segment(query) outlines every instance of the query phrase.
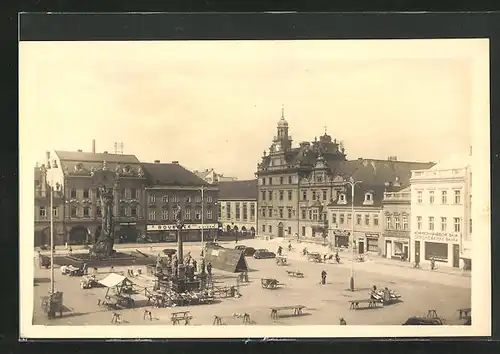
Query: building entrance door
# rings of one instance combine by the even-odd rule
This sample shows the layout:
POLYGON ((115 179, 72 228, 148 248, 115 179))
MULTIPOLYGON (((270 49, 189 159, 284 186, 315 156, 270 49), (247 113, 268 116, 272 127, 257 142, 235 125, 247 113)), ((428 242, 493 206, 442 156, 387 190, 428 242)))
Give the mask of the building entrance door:
POLYGON ((278 237, 283 237, 284 235, 284 228, 282 223, 279 223, 278 228, 278 237))
POLYGON ((459 245, 457 244, 453 244, 453 267, 458 268, 459 268, 459 245))
POLYGON ((364 252, 364 241, 358 241, 358 252, 359 254, 363 254, 364 252))
POLYGON ((415 241, 415 263, 419 264, 420 262, 420 241, 415 241))
POLYGON ((390 241, 386 241, 386 258, 389 258, 389 260, 392 256, 392 242, 390 241))

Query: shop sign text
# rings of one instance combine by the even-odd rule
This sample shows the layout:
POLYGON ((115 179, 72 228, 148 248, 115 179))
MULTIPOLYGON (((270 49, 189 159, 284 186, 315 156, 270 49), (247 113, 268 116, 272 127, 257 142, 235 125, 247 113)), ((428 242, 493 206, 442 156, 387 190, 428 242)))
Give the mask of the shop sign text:
POLYGON ((458 243, 459 239, 459 237, 457 233, 442 232, 422 231, 416 231, 414 234, 414 238, 417 240, 429 241, 433 241, 453 243, 458 243))

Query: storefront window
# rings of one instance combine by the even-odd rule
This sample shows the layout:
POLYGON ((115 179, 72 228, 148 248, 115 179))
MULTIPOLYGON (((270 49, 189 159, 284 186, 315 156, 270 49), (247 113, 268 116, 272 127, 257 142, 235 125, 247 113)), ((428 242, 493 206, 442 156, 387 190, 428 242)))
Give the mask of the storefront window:
POLYGON ((403 244, 400 242, 394 242, 393 245, 393 256, 400 256, 403 252, 403 244))
POLYGON ((377 252, 378 250, 378 239, 374 238, 367 238, 367 250, 373 252, 377 252))
POLYGON ((442 261, 447 261, 448 259, 448 244, 446 243, 441 243, 425 242, 425 258, 426 260, 430 260, 432 258, 442 261))

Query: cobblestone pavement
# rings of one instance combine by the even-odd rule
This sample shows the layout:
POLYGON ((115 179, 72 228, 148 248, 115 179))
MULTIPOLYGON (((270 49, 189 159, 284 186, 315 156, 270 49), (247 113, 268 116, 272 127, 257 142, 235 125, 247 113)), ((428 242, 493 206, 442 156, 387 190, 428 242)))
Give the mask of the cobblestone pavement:
MULTIPOLYGON (((395 265, 393 261, 374 258, 366 262, 353 264, 357 291, 351 292, 347 290, 351 269, 350 257, 341 252, 341 264, 308 262, 300 253, 305 246, 311 251, 325 249, 320 245, 292 243, 293 250, 287 253, 290 263, 288 267, 277 267, 275 260, 257 260, 247 256, 250 283, 239 286, 242 297, 224 299, 218 304, 185 307, 181 308, 191 312, 193 325, 212 325, 214 315, 221 316, 225 324, 241 324, 243 319, 231 317, 235 313, 248 313, 255 325, 310 325, 339 324, 339 318, 343 317, 349 325, 397 325, 403 323, 410 316, 426 314, 428 309, 436 309, 439 316, 443 317, 447 324, 460 324, 457 309, 471 306, 470 277, 459 273, 446 273, 395 265), (349 310, 348 300, 368 298, 368 289, 374 285, 394 289, 402 295, 403 302, 375 309, 361 310, 349 310), (269 306, 302 304, 307 307, 306 315, 294 317, 281 316, 278 320, 271 319, 269 306), (261 277, 273 277, 286 285, 282 288, 275 290, 262 289, 260 282, 261 277), (305 279, 289 278, 286 269, 293 270, 297 269, 305 273, 305 279), (320 285, 320 274, 323 269, 327 271, 327 285, 320 285)), ((97 306, 97 300, 103 297, 106 290, 102 288, 82 290, 79 285, 80 278, 61 275, 59 269, 55 271, 56 288, 64 292, 64 302, 67 310, 62 318, 48 320, 41 311, 40 298, 48 293, 50 270, 35 268, 34 305, 33 324, 56 325, 111 325, 112 312, 97 306)), ((137 295, 136 300, 139 307, 120 311, 125 325, 170 325, 169 316, 175 309, 146 307, 144 296, 137 295), (151 309, 153 321, 143 319, 144 309, 151 309)), ((244 240, 243 244, 257 248, 266 248, 275 252, 280 241, 244 240)), ((156 254, 164 248, 175 248, 175 244, 169 243, 151 246, 133 245, 129 248, 137 248, 146 253, 156 254)), ((214 269, 219 284, 236 285, 235 275, 214 269)), ((140 287, 151 285, 151 279, 144 275, 132 280, 140 287)), ((194 256, 199 255, 199 244, 186 243, 185 253, 191 251, 194 256)), ((98 270, 103 278, 110 269, 105 268, 98 270)), ((234 247, 235 242, 223 242, 225 247, 234 247)), ((119 251, 126 248, 118 246, 119 251)), ((116 271, 125 270, 116 267, 116 271)))

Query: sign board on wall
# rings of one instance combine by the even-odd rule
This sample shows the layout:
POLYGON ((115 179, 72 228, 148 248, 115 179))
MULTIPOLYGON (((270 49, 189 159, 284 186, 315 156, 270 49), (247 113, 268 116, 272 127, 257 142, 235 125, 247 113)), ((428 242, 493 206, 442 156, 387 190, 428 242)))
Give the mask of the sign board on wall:
POLYGON ((350 236, 350 232, 346 230, 344 230, 336 229, 338 230, 334 230, 333 234, 336 236, 350 236))
POLYGON ((377 238, 377 239, 379 238, 379 234, 377 233, 365 233, 365 237, 370 238, 377 238))
MULTIPOLYGON (((218 224, 185 224, 183 230, 197 230, 202 228, 202 225, 204 230, 207 229, 216 229, 218 228, 218 224)), ((168 225, 147 225, 147 230, 150 231, 160 231, 173 230, 177 230, 177 226, 174 224, 170 224, 168 225)))
POLYGON ((458 233, 443 232, 423 231, 418 231, 414 232, 414 240, 432 241, 452 243, 458 243, 459 241, 459 237, 458 233))

